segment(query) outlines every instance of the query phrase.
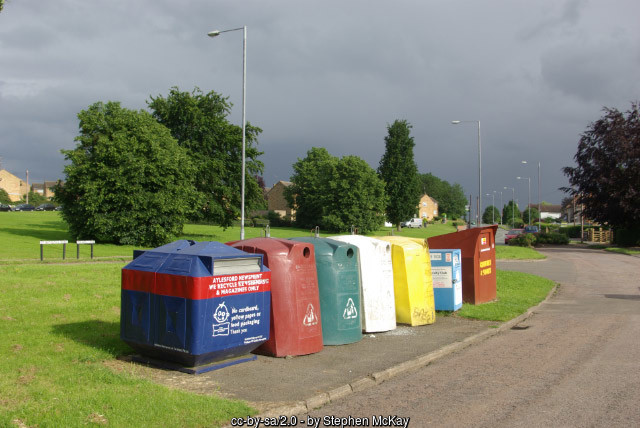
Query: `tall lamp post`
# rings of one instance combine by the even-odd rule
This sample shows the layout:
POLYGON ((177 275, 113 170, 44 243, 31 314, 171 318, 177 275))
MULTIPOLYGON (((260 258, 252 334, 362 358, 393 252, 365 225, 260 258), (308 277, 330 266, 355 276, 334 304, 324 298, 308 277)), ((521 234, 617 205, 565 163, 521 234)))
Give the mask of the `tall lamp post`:
POLYGON ((501 209, 499 210, 500 214, 500 225, 502 225, 502 210, 503 204, 502 193, 504 192, 500 191, 499 192, 494 190, 493 193, 500 193, 500 203, 501 209))
POLYGON ((215 37, 223 33, 233 31, 243 30, 243 78, 242 101, 242 156, 241 189, 241 223, 240 240, 245 240, 245 159, 246 137, 246 52, 247 30, 247 26, 226 30, 215 30, 208 33, 208 37, 215 37))
POLYGON ((477 123, 478 129, 478 202, 479 206, 477 212, 477 227, 481 226, 480 225, 482 208, 482 172, 481 149, 481 131, 480 120, 454 120, 450 123, 454 124, 467 123, 477 123))
POLYGON ((495 224, 495 193, 490 194, 488 193, 484 195, 488 196, 487 197, 491 196, 492 198, 492 224, 495 224))
POLYGON ((512 227, 516 226, 515 225, 515 188, 513 187, 506 187, 506 186, 502 188, 506 190, 511 188, 512 192, 512 227))
MULTIPOLYGON (((539 216, 538 227, 539 231, 541 231, 541 189, 540 185, 541 181, 541 164, 542 163, 538 162, 538 208, 539 216)), ((521 162, 523 163, 521 164, 527 164, 527 160, 525 160, 521 162)))
POLYGON ((530 205, 530 177, 515 177, 519 180, 523 179, 521 180, 527 179, 528 181, 528 222, 529 226, 531 224, 530 205))

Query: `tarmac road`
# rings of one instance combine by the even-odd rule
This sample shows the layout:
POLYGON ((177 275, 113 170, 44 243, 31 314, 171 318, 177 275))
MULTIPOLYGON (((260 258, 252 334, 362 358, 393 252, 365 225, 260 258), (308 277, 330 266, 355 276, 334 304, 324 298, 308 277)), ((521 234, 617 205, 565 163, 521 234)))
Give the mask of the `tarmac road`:
POLYGON ((594 250, 566 247, 541 250, 549 257, 545 262, 507 262, 497 264, 500 269, 527 271, 561 282, 556 295, 538 308, 531 317, 511 329, 434 362, 427 366, 401 374, 374 387, 354 393, 301 417, 365 417, 371 424, 373 415, 410 417, 410 427, 441 426, 506 427, 591 426, 640 426, 640 258, 594 250))

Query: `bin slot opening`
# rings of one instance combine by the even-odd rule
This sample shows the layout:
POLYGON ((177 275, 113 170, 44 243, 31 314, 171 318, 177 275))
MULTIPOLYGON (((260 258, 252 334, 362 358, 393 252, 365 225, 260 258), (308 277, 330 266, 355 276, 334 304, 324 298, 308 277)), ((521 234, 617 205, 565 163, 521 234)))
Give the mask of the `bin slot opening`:
POLYGON ((130 269, 141 268, 154 269, 159 267, 161 263, 167 256, 166 254, 156 254, 149 252, 145 252, 137 257, 128 267, 130 269))
POLYGON ((244 258, 214 259, 213 264, 213 274, 217 276, 220 275, 224 275, 246 273, 255 273, 261 271, 260 257, 253 257, 249 258, 244 258))
POLYGON ((168 265, 165 269, 167 273, 179 274, 188 275, 191 270, 192 257, 188 256, 174 256, 170 261, 168 265))

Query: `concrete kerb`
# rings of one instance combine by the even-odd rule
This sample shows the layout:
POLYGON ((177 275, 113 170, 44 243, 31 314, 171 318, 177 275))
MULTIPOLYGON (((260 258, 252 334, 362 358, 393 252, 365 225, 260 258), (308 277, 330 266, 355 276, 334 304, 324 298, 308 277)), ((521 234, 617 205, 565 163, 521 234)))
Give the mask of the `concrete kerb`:
POLYGON ((523 314, 513 319, 500 324, 497 328, 491 328, 466 338, 461 341, 447 345, 437 350, 404 362, 384 370, 380 371, 324 393, 318 394, 306 400, 292 404, 270 409, 256 417, 266 417, 302 415, 345 397, 356 392, 368 389, 399 375, 428 365, 437 360, 510 329, 526 320, 531 316, 557 292, 558 283, 549 292, 544 300, 537 305, 529 309, 523 314))

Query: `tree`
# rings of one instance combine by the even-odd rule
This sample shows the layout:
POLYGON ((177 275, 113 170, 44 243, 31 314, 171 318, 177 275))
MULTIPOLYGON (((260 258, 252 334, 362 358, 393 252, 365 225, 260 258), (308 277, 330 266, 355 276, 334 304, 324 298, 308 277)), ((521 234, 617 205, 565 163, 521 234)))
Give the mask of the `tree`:
POLYGON ((465 216, 465 207, 468 202, 464 194, 463 187, 459 184, 455 182, 453 186, 447 181, 441 179, 430 173, 419 175, 422 191, 427 194, 438 202, 438 209, 440 213, 446 213, 450 218, 455 219, 465 216))
POLYGON ((500 219, 500 212, 498 208, 492 205, 487 207, 486 208, 482 217, 482 222, 486 224, 492 224, 497 223, 500 219))
POLYGON ((633 102, 626 115, 616 109, 604 108, 604 116, 589 125, 586 131, 581 136, 574 158, 578 166, 562 168, 569 180, 570 186, 561 189, 573 196, 578 196, 578 204, 584 204, 584 213, 586 217, 602 223, 608 223, 613 226, 630 229, 636 227, 640 218, 640 135, 640 115, 638 102, 633 102))
MULTIPOLYGON (((173 87, 166 98, 162 96, 151 97, 148 105, 152 110, 153 116, 162 124, 169 128, 173 137, 187 150, 196 168, 196 178, 195 185, 200 197, 200 209, 194 211, 193 219, 211 221, 227 227, 240 216, 242 169, 242 127, 229 123, 228 118, 232 105, 228 99, 212 91, 205 94, 197 87, 191 92, 181 92, 177 87, 173 87)), ((263 194, 255 177, 263 172, 263 164, 257 158, 262 154, 255 146, 261 129, 247 124, 246 129, 246 143, 245 210, 249 212, 263 205, 263 194)))
MULTIPOLYGON (((39 193, 33 191, 29 191, 28 196, 29 194, 29 204, 36 206, 43 204, 48 202, 48 199, 39 193)), ((20 202, 22 203, 26 203, 26 198, 27 194, 23 195, 20 202)))
POLYGON ((525 208, 522 212, 522 218, 523 222, 527 224, 531 224, 537 220, 540 216, 540 213, 537 208, 533 207, 529 208, 525 208), (529 211, 531 214, 531 220, 529 217, 529 211))
POLYGON ((319 226, 324 230, 335 232, 348 232, 353 225, 362 233, 366 233, 379 229, 384 223, 384 210, 386 206, 386 196, 384 192, 384 184, 373 169, 363 160, 355 156, 346 156, 340 159, 331 155, 323 148, 311 148, 304 159, 299 159, 293 166, 294 174, 291 178, 292 184, 285 191, 285 195, 290 205, 296 207, 296 224, 301 227, 310 228, 319 226))
POLYGON ((11 204, 12 202, 8 194, 5 189, 0 189, 0 203, 7 204, 11 204))
POLYGON ((401 222, 405 221, 415 215, 420 198, 421 189, 417 166, 414 160, 413 149, 415 145, 414 141, 410 134, 411 126, 406 121, 396 120, 392 125, 387 126, 388 134, 385 138, 386 151, 380 161, 378 172, 385 184, 385 191, 388 197, 386 212, 387 220, 396 225, 400 229, 401 222))
POLYGON ((101 242, 147 246, 156 246, 166 243, 181 232, 184 223, 194 204, 195 189, 193 185, 194 169, 186 153, 171 136, 169 130, 157 122, 148 112, 125 109, 117 102, 102 103, 98 102, 78 114, 80 131, 75 149, 61 151, 69 163, 64 169, 65 185, 56 185, 54 201, 63 205, 62 216, 69 226, 70 233, 74 239, 95 239, 101 242))
POLYGON ((513 219, 515 219, 515 224, 522 223, 522 220, 519 209, 517 203, 516 205, 512 199, 503 208, 502 212, 503 218, 502 217, 503 224, 508 224, 514 227, 514 223, 513 219))

